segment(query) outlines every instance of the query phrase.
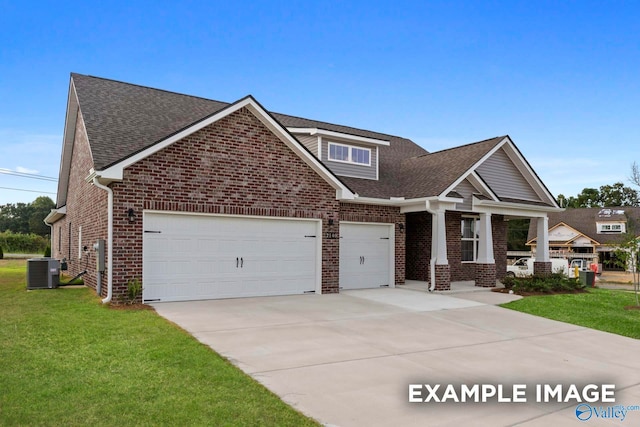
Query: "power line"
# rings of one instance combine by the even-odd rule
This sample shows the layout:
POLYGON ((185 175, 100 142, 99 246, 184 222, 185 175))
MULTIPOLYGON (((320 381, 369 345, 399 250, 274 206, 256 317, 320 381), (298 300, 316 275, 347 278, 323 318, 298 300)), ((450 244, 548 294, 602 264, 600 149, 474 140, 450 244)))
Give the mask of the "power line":
POLYGON ((20 177, 50 181, 57 182, 57 178, 39 175, 30 173, 13 171, 9 169, 0 168, 0 173, 20 177))
POLYGON ((0 189, 12 190, 19 191, 32 192, 36 193, 49 194, 53 194, 55 195, 56 193, 52 192, 33 190, 23 189, 4 187, 0 187, 0 189))

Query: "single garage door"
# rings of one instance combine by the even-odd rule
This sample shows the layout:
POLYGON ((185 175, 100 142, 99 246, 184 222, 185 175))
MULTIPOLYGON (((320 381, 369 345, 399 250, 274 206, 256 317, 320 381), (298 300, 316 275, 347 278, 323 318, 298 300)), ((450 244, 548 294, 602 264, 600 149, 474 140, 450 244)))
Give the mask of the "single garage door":
POLYGON ((320 278, 319 272, 320 237, 317 232, 320 222, 313 220, 272 219, 225 216, 195 215, 144 212, 143 258, 143 300, 148 302, 157 301, 175 301, 296 294, 315 291, 320 278))
POLYGON ((391 259, 393 244, 392 225, 384 224, 356 223, 340 222, 340 289, 349 289, 373 288, 385 286, 394 286, 392 263, 391 259))

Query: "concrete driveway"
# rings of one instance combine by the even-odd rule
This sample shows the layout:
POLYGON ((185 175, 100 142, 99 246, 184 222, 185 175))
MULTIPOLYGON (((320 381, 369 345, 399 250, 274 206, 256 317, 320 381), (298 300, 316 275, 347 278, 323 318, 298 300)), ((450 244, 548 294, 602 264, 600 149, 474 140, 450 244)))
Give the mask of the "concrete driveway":
MULTIPOLYGON (((578 425, 583 422, 576 418, 576 403, 536 403, 533 391, 538 384, 564 384, 565 391, 570 384, 616 384, 616 403, 594 405, 603 406, 640 404, 640 341, 520 313, 492 305, 503 301, 510 296, 486 292, 465 293, 445 296, 397 288, 349 291, 336 295, 308 295, 154 304, 158 313, 185 329, 302 412, 326 425, 346 426, 509 425, 543 426, 578 425), (462 403, 409 403, 409 384, 449 385, 502 384, 507 391, 514 384, 527 384, 528 403, 462 403)), ((593 416, 587 425, 640 425, 640 405, 637 410, 628 412, 624 421, 593 416)))

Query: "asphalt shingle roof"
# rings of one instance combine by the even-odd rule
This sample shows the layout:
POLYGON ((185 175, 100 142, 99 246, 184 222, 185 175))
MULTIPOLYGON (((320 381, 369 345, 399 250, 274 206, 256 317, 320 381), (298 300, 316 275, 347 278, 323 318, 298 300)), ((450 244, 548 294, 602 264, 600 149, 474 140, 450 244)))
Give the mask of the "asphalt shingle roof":
MULTIPOLYGON (((548 214, 550 229, 562 222, 594 240, 602 244, 615 244, 620 242, 621 235, 618 233, 597 233, 596 223, 608 221, 627 221, 627 231, 632 231, 631 228, 635 228, 635 233, 640 235, 640 208, 634 207, 621 207, 605 208, 598 207, 594 208, 583 208, 567 209, 562 212, 553 212, 548 214), (601 213, 602 209, 623 210, 625 214, 602 215, 601 213)), ((531 220, 528 235, 528 241, 536 238, 537 234, 537 221, 531 220)))
MULTIPOLYGON (((72 78, 85 124, 96 170, 102 170, 198 122, 227 107, 228 103, 85 75, 72 73, 72 78)), ((285 127, 316 128, 389 141, 390 146, 379 146, 379 180, 373 180, 344 177, 339 177, 346 185, 361 196, 379 198, 399 197, 412 198, 438 195, 450 185, 505 137, 499 137, 430 154, 424 149, 407 138, 277 113, 270 114, 285 127)))

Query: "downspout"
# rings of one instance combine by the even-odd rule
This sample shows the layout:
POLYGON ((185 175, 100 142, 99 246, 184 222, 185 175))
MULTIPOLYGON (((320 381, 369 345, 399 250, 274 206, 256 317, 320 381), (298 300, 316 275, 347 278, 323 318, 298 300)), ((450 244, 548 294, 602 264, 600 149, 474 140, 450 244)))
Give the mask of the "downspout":
POLYGON ((54 231, 53 224, 47 222, 45 217, 45 219, 43 221, 50 229, 50 242, 49 244, 51 249, 52 255, 53 253, 53 247, 54 249, 53 240, 53 235, 54 231))
POLYGON ((112 279, 113 265, 112 247, 113 239, 113 193, 112 189, 100 183, 97 176, 93 176, 93 184, 97 187, 107 191, 108 195, 108 235, 107 242, 108 250, 107 255, 108 259, 107 266, 108 271, 107 280, 107 296, 102 301, 103 305, 111 302, 113 293, 113 283, 112 279))

